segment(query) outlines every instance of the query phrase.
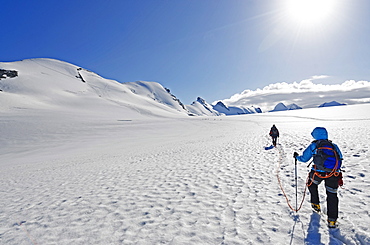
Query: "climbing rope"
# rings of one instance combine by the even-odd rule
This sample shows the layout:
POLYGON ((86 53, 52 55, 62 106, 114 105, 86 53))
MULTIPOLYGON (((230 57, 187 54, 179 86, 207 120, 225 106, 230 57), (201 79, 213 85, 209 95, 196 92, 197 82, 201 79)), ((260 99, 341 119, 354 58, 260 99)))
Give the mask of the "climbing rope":
POLYGON ((279 158, 276 175, 278 180, 279 186, 286 200, 289 207, 292 211, 297 212, 301 209, 306 195, 307 186, 308 186, 307 184, 309 180, 309 177, 307 177, 307 182, 306 180, 305 188, 303 194, 302 200, 299 206, 299 207, 293 208, 293 207, 291 204, 283 187, 282 182, 279 175, 280 171, 280 169, 281 163, 283 159, 282 154, 280 147, 276 147, 276 149, 278 149, 279 154, 279 158))
POLYGON ((33 239, 31 235, 23 224, 26 222, 22 221, 17 223, 20 228, 24 231, 27 237, 32 245, 37 245, 36 241, 33 239))
MULTIPOLYGON (((333 176, 333 175, 337 177, 338 176, 340 175, 340 171, 339 173, 337 170, 339 163, 339 156, 338 156, 336 151, 333 151, 336 159, 336 163, 334 167, 330 173, 325 175, 325 176, 319 174, 317 170, 316 172, 316 165, 314 165, 314 172, 312 178, 313 180, 317 175, 320 178, 329 178, 333 176)), ((321 147, 318 149, 323 149, 332 150, 332 148, 326 147, 321 147)), ((308 185, 308 181, 307 184, 307 186, 310 186, 313 182, 311 181, 308 185)))
MULTIPOLYGON (((280 188, 285 198, 290 209, 296 212, 298 212, 302 207, 306 194, 307 187, 309 187, 313 182, 312 180, 317 176, 320 178, 329 178, 333 176, 339 176, 341 173, 337 171, 337 169, 339 165, 339 157, 336 151, 334 151, 334 154, 336 159, 336 163, 334 167, 330 173, 325 175, 326 176, 320 175, 318 171, 316 171, 316 164, 314 167, 314 171, 310 182, 310 173, 308 176, 305 184, 305 188, 303 194, 302 200, 299 207, 297 207, 297 199, 296 202, 296 208, 293 208, 285 191, 283 187, 282 182, 279 175, 281 163, 283 159, 282 155, 283 155, 280 148, 276 147, 276 149, 278 149, 279 154, 279 158, 277 170, 277 173, 276 173, 279 185, 280 188)), ((320 147, 320 149, 325 149, 332 150, 331 148, 327 147, 320 147)), ((297 192, 296 194, 296 200, 297 198, 297 192)))

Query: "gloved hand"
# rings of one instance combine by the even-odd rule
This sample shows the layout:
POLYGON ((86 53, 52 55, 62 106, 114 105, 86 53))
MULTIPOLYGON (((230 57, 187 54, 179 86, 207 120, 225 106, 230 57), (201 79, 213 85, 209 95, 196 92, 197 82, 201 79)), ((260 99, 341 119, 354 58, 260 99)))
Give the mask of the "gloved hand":
POLYGON ((295 158, 299 156, 300 155, 296 152, 294 152, 293 157, 295 158))
POLYGON ((340 172, 338 182, 338 184, 341 188, 343 185, 343 179, 342 172, 340 172))

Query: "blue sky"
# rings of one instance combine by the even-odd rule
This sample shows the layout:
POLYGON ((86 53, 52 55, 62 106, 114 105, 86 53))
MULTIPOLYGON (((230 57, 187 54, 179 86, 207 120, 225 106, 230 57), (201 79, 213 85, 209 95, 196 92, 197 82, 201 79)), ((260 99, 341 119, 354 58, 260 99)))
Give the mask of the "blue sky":
POLYGON ((12 0, 0 2, 2 7, 0 18, 2 33, 0 41, 2 49, 0 61, 14 61, 30 58, 53 58, 69 62, 93 71, 106 78, 110 78, 122 82, 131 82, 141 80, 158 82, 168 88, 185 104, 190 104, 199 95, 209 102, 221 99, 226 99, 245 90, 256 90, 275 83, 289 83, 298 82, 316 76, 321 76, 320 83, 327 84, 339 84, 349 80, 370 80, 370 14, 370 0, 336 0, 329 14, 319 19, 317 8, 309 13, 305 23, 298 16, 289 15, 287 11, 289 0, 126 0, 93 1, 77 0, 71 1, 39 0, 27 1, 12 0))

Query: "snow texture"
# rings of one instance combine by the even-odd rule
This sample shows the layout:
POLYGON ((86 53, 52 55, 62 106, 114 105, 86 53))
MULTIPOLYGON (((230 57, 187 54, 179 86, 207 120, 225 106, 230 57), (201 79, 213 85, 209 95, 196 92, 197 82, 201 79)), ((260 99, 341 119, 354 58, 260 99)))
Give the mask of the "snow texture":
MULTIPOLYGON (((67 65, 51 66, 46 59, 42 71, 35 69, 33 62, 28 61, 15 68, 0 66, 3 70, 18 70, 18 76, 1 80, 0 105, 0 244, 244 244, 370 244, 369 216, 370 190, 369 170, 370 104, 308 109, 225 117, 188 117, 179 104, 178 111, 167 103, 178 103, 170 95, 153 83, 133 84, 122 86, 113 81, 106 83, 96 74, 67 65), (311 211, 308 193, 301 210, 297 213, 290 210, 278 184, 278 176, 291 203, 295 204, 295 192, 293 151, 301 152, 313 140, 309 134, 317 126, 326 127, 332 140, 340 147, 344 156, 344 189, 339 190, 340 208, 339 228, 330 230, 326 227, 325 214, 319 215, 311 211), (266 151, 264 147, 272 145, 268 134, 272 123, 278 127, 280 135, 277 147, 266 151), (39 77, 41 71, 46 80, 31 79, 33 71, 39 77), (164 93, 154 95, 158 89, 164 93), (28 79, 22 78, 26 71, 28 79), (78 71, 85 81, 80 80, 78 71)), ((298 200, 302 199, 308 169, 306 163, 298 164, 298 200)), ((319 187, 324 214, 326 209, 324 186, 319 187)))

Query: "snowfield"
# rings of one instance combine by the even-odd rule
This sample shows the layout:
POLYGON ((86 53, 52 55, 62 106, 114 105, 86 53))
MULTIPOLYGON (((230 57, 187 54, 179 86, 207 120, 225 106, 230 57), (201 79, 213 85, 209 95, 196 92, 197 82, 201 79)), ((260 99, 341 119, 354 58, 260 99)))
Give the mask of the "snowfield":
MULTIPOLYGON (((0 63, 0 171, 0 244, 138 244, 142 245, 165 244, 181 245, 190 244, 254 244, 370 244, 370 172, 369 140, 370 136, 370 104, 322 108, 233 116, 188 116, 189 112, 201 115, 217 115, 205 107, 201 99, 191 107, 185 106, 160 84, 148 82, 121 83, 103 78, 92 72, 64 62, 47 59, 35 59, 9 63, 0 63), (300 211, 296 213, 289 208, 283 190, 292 206, 304 197, 305 182, 309 169, 306 162, 298 165, 298 198, 295 198, 295 172, 293 151, 302 152, 312 140, 311 131, 318 126, 326 127, 332 140, 340 147, 344 157, 344 189, 339 189, 340 207, 339 229, 328 230, 324 216, 311 212, 308 193, 300 211), (281 134, 277 148, 264 150, 272 144, 268 134, 272 124, 276 124, 281 134), (280 190, 278 179, 283 183, 280 190)), ((322 205, 325 213, 325 191, 322 183, 320 189, 322 205)))
MULTIPOLYGON (((131 119, 115 113, 104 113, 49 110, 15 109, 3 112, 0 117, 0 195, 0 244, 370 244, 369 214, 370 190, 369 170, 370 104, 224 117, 184 117, 162 118, 149 116, 131 119), (344 189, 339 190, 340 206, 339 229, 329 230, 326 226, 325 218, 311 211, 308 194, 298 214, 290 210, 278 185, 277 174, 281 179, 285 191, 293 206, 295 202, 294 169, 293 151, 301 152, 312 140, 310 133, 316 125, 328 128, 329 136, 341 149, 344 156, 344 189), (264 147, 271 144, 268 134, 271 124, 276 124, 281 133, 277 148, 266 151, 264 147)), ((298 202, 302 199, 306 176, 309 170, 305 162, 298 165, 298 202)), ((320 189, 324 212, 326 208, 324 188, 321 184, 320 189)))

